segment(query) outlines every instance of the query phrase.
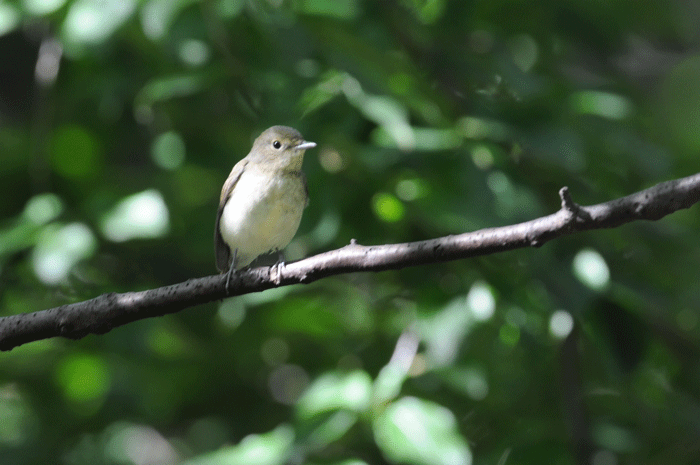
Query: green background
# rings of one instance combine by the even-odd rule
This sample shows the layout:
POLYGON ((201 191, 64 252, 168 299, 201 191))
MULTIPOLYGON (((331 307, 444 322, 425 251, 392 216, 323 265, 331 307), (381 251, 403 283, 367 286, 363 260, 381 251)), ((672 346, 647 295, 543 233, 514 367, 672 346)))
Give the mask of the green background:
MULTIPOLYGON (((700 5, 696 2, 662 1, 250 0, 24 0, 0 5, 0 315, 27 313, 112 292, 144 290, 214 273, 213 228, 220 186, 261 130, 278 123, 295 127, 317 145, 305 158, 311 201, 286 257, 289 262, 356 241, 365 245, 420 240, 534 219, 559 209, 558 189, 568 185, 575 202, 592 205, 700 171, 700 5)), ((30 343, 0 355, 0 462, 4 464, 283 464, 688 464, 700 462, 700 284, 699 211, 697 206, 656 222, 642 222, 560 238, 540 248, 374 274, 356 273, 235 298, 136 323, 77 341, 54 339, 30 343)))

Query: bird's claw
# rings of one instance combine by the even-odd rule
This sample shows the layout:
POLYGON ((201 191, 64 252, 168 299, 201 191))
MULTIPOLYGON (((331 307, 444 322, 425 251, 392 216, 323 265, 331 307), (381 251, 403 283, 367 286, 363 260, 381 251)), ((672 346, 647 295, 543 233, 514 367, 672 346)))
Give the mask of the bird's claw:
POLYGON ((285 262, 283 261, 278 261, 277 263, 273 265, 270 269, 270 275, 272 280, 275 284, 279 286, 281 284, 282 278, 281 274, 282 268, 286 267, 285 266, 285 262))
POLYGON ((234 273, 235 266, 231 266, 226 274, 226 292, 228 296, 230 293, 230 284, 231 278, 234 273))
POLYGON ((226 274, 226 294, 230 296, 230 284, 232 275, 236 272, 237 257, 237 253, 238 249, 234 249, 233 255, 232 259, 230 263, 230 267, 227 273, 226 274))

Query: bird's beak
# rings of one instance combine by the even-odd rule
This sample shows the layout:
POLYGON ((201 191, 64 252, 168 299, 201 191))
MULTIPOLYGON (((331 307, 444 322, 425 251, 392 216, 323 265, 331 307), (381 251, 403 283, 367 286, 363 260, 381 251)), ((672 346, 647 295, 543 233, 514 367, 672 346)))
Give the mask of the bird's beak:
POLYGON ((317 144, 315 142, 303 141, 300 144, 295 147, 296 149, 300 150, 304 150, 316 147, 317 144))

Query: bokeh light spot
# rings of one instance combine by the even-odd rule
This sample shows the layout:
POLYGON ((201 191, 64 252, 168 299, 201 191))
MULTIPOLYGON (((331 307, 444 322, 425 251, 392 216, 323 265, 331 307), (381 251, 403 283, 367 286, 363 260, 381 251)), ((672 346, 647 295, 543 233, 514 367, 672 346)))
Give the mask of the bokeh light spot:
POLYGON ((77 0, 71 4, 63 25, 64 34, 68 42, 81 43, 90 43, 94 44, 103 42, 127 20, 135 10, 136 4, 135 0, 77 0))
POLYGON ((575 111, 581 114, 590 114, 599 116, 604 118, 618 120, 626 118, 632 111, 632 104, 628 99, 619 95, 597 91, 581 91, 572 95, 570 99, 570 104, 575 111))
POLYGON ((26 12, 31 14, 39 16, 46 15, 52 13, 62 7, 66 2, 66 0, 23 0, 23 5, 26 12))
POLYGON ((210 53, 208 45, 204 41, 193 39, 189 39, 181 42, 179 49, 179 56, 182 61, 189 66, 196 67, 204 65, 209 60, 210 53))
POLYGON ((81 223, 72 223, 61 227, 53 224, 46 227, 40 235, 36 245, 32 252, 32 263, 35 274, 44 283, 54 285, 66 279, 73 266, 80 261, 91 256, 95 251, 97 241, 89 227, 81 223))
POLYGON ((61 200, 58 196, 52 193, 43 193, 30 198, 25 207, 23 214, 25 218, 35 224, 40 225, 46 224, 53 220, 61 214, 64 208, 63 202, 61 200))
POLYGON ((388 222, 396 222, 401 220, 404 216, 405 212, 405 208, 402 202, 397 198, 391 194, 387 193, 377 193, 372 200, 372 206, 375 213, 379 219, 388 222))
POLYGON ((20 14, 15 7, 7 3, 0 3, 0 36, 1 36, 10 32, 19 24, 20 20, 20 14))
POLYGON ((109 239, 116 242, 121 242, 137 238, 156 238, 165 235, 169 229, 169 212, 161 193, 155 190, 149 190, 126 197, 115 206, 104 218, 101 225, 103 234, 109 239))
POLYGON ((488 169, 492 167, 494 163, 494 158, 492 153, 490 149, 483 145, 476 145, 471 151, 472 160, 477 168, 484 170, 488 169))
POLYGON ((61 387, 66 398, 72 401, 80 403, 98 400, 104 397, 110 388, 111 378, 108 366, 103 359, 95 355, 75 353, 71 353, 59 363, 56 374, 58 383, 61 387))
POLYGON ((529 72, 537 62, 539 48, 537 43, 529 34, 522 34, 514 37, 508 42, 508 46, 512 55, 514 64, 524 72, 529 72))
POLYGON ((339 172, 344 169, 345 164, 343 159, 339 152, 332 148, 328 148, 324 147, 323 149, 319 151, 319 161, 323 169, 330 173, 335 173, 339 172))
POLYGON ((154 140, 151 147, 151 155, 155 164, 160 167, 167 170, 173 170, 181 166, 185 159, 186 151, 185 144, 181 136, 176 131, 168 131, 157 136, 154 140))
POLYGON ((485 282, 479 281, 473 284, 467 296, 467 304, 475 319, 479 321, 484 321, 490 319, 494 314, 496 305, 495 298, 489 286, 485 282))
POLYGON ((552 315, 549 322, 549 331, 552 336, 558 339, 564 339, 570 334, 574 326, 574 320, 571 314, 564 310, 557 310, 552 315))
POLYGON ((573 270, 576 277, 585 285, 594 290, 602 290, 606 288, 609 283, 610 277, 610 271, 608 266, 604 259, 598 252, 591 249, 584 249, 577 254, 573 260, 573 270))

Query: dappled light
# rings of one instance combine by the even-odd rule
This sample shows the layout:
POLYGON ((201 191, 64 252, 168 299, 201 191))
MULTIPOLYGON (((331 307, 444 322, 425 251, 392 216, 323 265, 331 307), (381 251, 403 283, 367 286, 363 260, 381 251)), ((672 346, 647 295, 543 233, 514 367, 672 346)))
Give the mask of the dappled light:
POLYGON ((110 211, 105 216, 102 223, 102 230, 105 236, 111 240, 118 242, 139 238, 152 238, 159 237, 165 234, 169 227, 169 212, 160 193, 153 190, 149 190, 128 197, 122 200, 110 211))
MULTIPOLYGON (((0 452, 0 464, 211 465, 532 464, 611 465, 700 463, 700 376, 700 218, 698 186, 700 167, 700 10, 693 2, 650 0, 642 2, 393 0, 0 0, 0 347, 0 452), (292 126, 316 145, 289 165, 271 140, 256 166, 238 205, 257 205, 256 218, 284 217, 288 203, 268 202, 270 192, 304 210, 298 230, 282 250, 271 250, 228 277, 217 273, 214 231, 223 186, 234 165, 246 157, 259 133, 274 125, 292 126), (292 178, 298 194, 292 197, 281 180, 292 178)), ((262 218, 248 242, 271 233, 262 218)))
POLYGON ((574 273, 582 283, 595 290, 602 290, 609 284, 610 276, 610 271, 608 266, 603 257, 596 251, 590 249, 586 249, 581 251, 574 257, 572 266, 574 273))

